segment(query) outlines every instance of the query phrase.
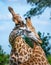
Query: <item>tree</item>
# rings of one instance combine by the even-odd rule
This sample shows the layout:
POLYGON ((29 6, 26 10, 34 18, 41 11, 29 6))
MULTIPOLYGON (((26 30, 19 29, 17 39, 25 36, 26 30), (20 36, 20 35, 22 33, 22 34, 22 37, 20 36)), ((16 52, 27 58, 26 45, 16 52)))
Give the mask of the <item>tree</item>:
POLYGON ((50 55, 50 51, 51 47, 49 40, 51 39, 51 37, 49 33, 48 32, 46 36, 44 32, 43 34, 40 32, 38 32, 39 35, 42 40, 42 44, 41 45, 46 55, 46 56, 50 55))
POLYGON ((10 62, 8 61, 9 59, 9 55, 4 52, 1 45, 0 46, 0 65, 6 65, 10 62))
POLYGON ((50 64, 51 65, 51 56, 50 54, 47 58, 50 64))
POLYGON ((27 4, 28 3, 33 7, 23 16, 33 16, 41 14, 47 7, 51 8, 51 0, 27 0, 27 4))

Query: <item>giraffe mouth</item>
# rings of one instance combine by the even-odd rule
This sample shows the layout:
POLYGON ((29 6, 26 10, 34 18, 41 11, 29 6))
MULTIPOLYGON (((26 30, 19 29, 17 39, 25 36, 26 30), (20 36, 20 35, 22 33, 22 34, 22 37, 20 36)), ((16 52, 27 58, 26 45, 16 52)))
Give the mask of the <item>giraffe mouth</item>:
POLYGON ((32 38, 32 39, 35 43, 39 43, 42 44, 42 40, 38 38, 32 38))
POLYGON ((37 41, 40 43, 42 43, 42 40, 39 38, 37 38, 37 41))

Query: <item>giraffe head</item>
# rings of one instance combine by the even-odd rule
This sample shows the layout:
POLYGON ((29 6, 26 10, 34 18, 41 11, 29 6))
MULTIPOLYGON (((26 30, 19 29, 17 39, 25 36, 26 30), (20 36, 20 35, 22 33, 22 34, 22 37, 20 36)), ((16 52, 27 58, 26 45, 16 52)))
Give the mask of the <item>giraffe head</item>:
POLYGON ((13 20, 15 24, 23 24, 23 20, 21 16, 20 15, 15 13, 12 7, 8 7, 9 12, 12 14, 12 20, 13 20))
POLYGON ((36 42, 42 43, 42 41, 37 33, 35 29, 36 28, 32 26, 31 18, 30 17, 26 17, 28 18, 25 18, 27 27, 33 32, 37 40, 36 41, 36 42))

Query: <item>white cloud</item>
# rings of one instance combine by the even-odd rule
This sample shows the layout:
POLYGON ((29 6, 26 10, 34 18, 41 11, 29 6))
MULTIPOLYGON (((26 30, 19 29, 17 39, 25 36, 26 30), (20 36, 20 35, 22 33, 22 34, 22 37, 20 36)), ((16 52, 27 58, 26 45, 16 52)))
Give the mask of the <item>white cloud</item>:
POLYGON ((34 22, 40 25, 49 25, 49 23, 50 22, 41 20, 37 20, 34 22))
POLYGON ((2 31, 8 31, 8 33, 10 29, 11 30, 14 26, 13 22, 9 20, 10 21, 4 21, 1 23, 0 24, 0 31, 4 32, 2 31))
POLYGON ((0 31, 1 31, 5 30, 4 26, 0 26, 0 31))
POLYGON ((1 25, 0 27, 0 31, 4 31, 8 29, 7 25, 1 25))
POLYGON ((11 14, 0 14, 0 20, 7 20, 12 18, 11 14))
POLYGON ((10 1, 14 1, 14 2, 18 0, 7 0, 10 1))
POLYGON ((47 21, 41 20, 36 18, 32 18, 32 23, 42 25, 48 25, 50 23, 47 21))
POLYGON ((11 4, 12 2, 12 5, 17 3, 18 4, 24 5, 28 3, 27 2, 26 0, 3 0, 1 1, 7 4, 11 4))

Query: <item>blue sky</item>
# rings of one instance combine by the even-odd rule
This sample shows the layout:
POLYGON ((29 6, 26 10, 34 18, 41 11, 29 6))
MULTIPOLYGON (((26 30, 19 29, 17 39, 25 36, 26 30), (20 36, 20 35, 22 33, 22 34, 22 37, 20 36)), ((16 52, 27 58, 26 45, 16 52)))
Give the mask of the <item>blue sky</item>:
MULTIPOLYGON (((5 52, 10 53, 10 48, 8 47, 9 43, 8 38, 11 31, 14 27, 14 24, 12 20, 12 17, 8 10, 8 6, 9 6, 13 7, 16 13, 19 13, 24 19, 23 15, 32 7, 30 5, 26 3, 26 0, 0 0, 0 45, 2 45, 2 49, 3 48, 5 52)), ((51 8, 50 10, 50 8, 46 8, 46 9, 43 14, 40 14, 42 15, 32 17, 32 23, 33 25, 36 29, 36 31, 41 31, 43 34, 43 32, 48 33, 48 31, 51 35, 51 20, 49 19, 50 15, 51 8)))

